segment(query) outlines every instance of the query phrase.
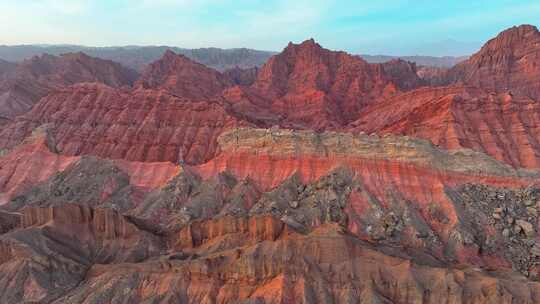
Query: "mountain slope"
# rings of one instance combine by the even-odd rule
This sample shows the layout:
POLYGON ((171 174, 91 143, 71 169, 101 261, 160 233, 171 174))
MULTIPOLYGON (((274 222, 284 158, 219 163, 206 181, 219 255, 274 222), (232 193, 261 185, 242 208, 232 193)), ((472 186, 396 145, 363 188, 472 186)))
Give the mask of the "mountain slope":
POLYGON ((425 88, 401 94, 369 106, 362 112, 357 121, 351 124, 350 128, 356 131, 403 134, 428 139, 440 146, 449 149, 468 148, 483 152, 516 167, 540 168, 540 135, 538 127, 540 115, 539 101, 540 95, 539 78, 540 72, 537 68, 540 64, 540 32, 533 26, 524 25, 506 30, 485 44, 480 51, 448 71, 437 75, 440 81, 454 84, 448 87, 425 88))
POLYGON ((72 53, 83 52, 93 57, 111 60, 138 71, 143 71, 146 66, 162 57, 167 50, 171 50, 176 53, 184 55, 195 61, 220 71, 236 67, 245 68, 250 68, 263 65, 275 52, 262 51, 243 48, 233 49, 206 48, 194 49, 189 49, 165 46, 142 46, 108 47, 60 46, 48 46, 22 45, 20 46, 0 46, 0 58, 8 61, 17 62, 32 58, 43 54, 60 55, 67 53, 72 53))
POLYGON ((357 121, 351 124, 352 130, 368 132, 401 134, 428 139, 441 147, 448 149, 468 148, 486 153, 500 160, 517 167, 540 168, 540 134, 537 126, 540 107, 537 101, 524 97, 515 96, 508 94, 489 94, 483 90, 472 87, 443 87, 421 89, 397 96, 367 108, 357 121))
MULTIPOLYGON (((110 210, 54 201, 20 209, 21 224, 0 235, 0 285, 5 286, 0 295, 6 303, 18 303, 21 299, 56 303, 110 301, 126 297, 133 301, 153 300, 162 303, 183 299, 233 302, 240 299, 274 303, 292 299, 304 303, 332 300, 341 303, 359 296, 366 300, 391 299, 395 302, 408 302, 412 299, 426 303, 439 303, 440 299, 461 302, 466 295, 471 303, 505 302, 532 303, 538 301, 538 275, 536 245, 529 245, 537 234, 539 188, 526 186, 538 181, 538 175, 515 170, 480 153, 447 152, 421 140, 399 137, 356 136, 346 133, 315 133, 310 131, 245 129, 228 131, 219 138, 220 154, 212 161, 196 167, 183 166, 177 173, 171 172, 168 184, 155 189, 146 201, 127 215, 110 210), (157 219, 178 224, 159 229, 153 223, 157 219), (10 278, 16 278, 17 284, 10 286, 10 278)), ((30 191, 28 197, 53 197, 58 190, 81 189, 75 180, 66 180, 59 177, 85 172, 68 169, 68 173, 55 176, 30 191)), ((120 166, 111 172, 111 177, 129 174, 120 166)), ((95 179, 107 185, 117 179, 102 176, 95 179)), ((146 176, 160 164, 147 167, 146 176)), ((68 198, 65 192, 56 199, 68 198)))
POLYGON ((57 149, 64 155, 94 155, 106 158, 133 160, 150 162, 157 161, 167 161, 178 162, 180 158, 189 163, 199 163, 205 161, 214 155, 216 147, 215 141, 221 130, 240 125, 246 125, 230 114, 215 100, 195 100, 177 97, 163 90, 148 90, 140 89, 129 92, 120 91, 102 84, 88 83, 61 89, 43 99, 27 113, 0 131, 1 147, 13 147, 32 132, 32 130, 46 123, 51 125, 57 138, 57 149))
POLYGON ((235 88, 225 93, 226 98, 234 107, 261 108, 278 116, 280 125, 293 128, 324 129, 341 127, 355 118, 363 107, 384 96, 390 96, 401 90, 406 90, 419 86, 421 81, 416 74, 416 67, 408 62, 396 60, 383 64, 369 64, 360 58, 343 52, 334 52, 323 48, 312 39, 299 44, 290 43, 280 54, 274 56, 259 70, 256 80, 249 88, 235 88))
POLYGON ((531 25, 522 25, 517 27, 513 27, 502 32, 496 37, 485 44, 480 51, 473 55, 467 60, 459 64, 450 70, 448 76, 450 81, 457 82, 480 87, 490 91, 499 92, 510 92, 516 95, 521 95, 535 99, 540 99, 540 33, 537 28, 531 25))
POLYGON ((0 117, 11 119, 28 111, 41 98, 58 88, 82 82, 100 82, 116 87, 131 86, 137 76, 136 72, 123 67, 117 63, 90 57, 82 53, 73 53, 60 56, 44 55, 21 62, 0 77, 0 117))
POLYGON ((171 51, 167 51, 162 58, 153 63, 148 66, 137 81, 136 87, 147 89, 161 89, 166 90, 172 94, 181 97, 196 99, 203 99, 212 97, 219 94, 226 88, 232 85, 231 81, 225 76, 216 71, 201 64, 195 62, 182 55, 178 55, 171 51))

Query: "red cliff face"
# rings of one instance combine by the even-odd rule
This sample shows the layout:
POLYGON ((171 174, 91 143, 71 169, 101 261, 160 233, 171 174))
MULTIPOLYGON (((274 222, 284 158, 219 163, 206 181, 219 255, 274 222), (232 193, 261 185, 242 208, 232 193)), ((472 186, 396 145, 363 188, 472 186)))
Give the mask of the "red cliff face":
POLYGON ((1 141, 0 146, 10 147, 16 144, 36 127, 45 123, 52 124, 57 141, 56 147, 60 153, 67 155, 81 155, 88 154, 107 158, 149 162, 162 161, 178 162, 180 158, 187 163, 199 163, 209 159, 214 155, 216 147, 215 141, 218 135, 225 129, 244 124, 227 113, 219 103, 208 100, 196 101, 174 96, 164 90, 136 90, 132 92, 123 92, 101 84, 82 84, 60 90, 43 99, 28 113, 0 132, 1 141))
POLYGON ((364 109, 357 120, 350 125, 353 130, 369 132, 403 134, 427 139, 446 149, 468 148, 484 152, 500 160, 517 167, 540 168, 540 134, 537 127, 540 110, 537 101, 540 97, 539 74, 540 34, 535 27, 525 25, 506 30, 490 41, 476 54, 448 71, 429 76, 424 75, 426 81, 434 84, 445 82, 440 79, 447 77, 445 81, 458 83, 451 87, 424 88, 398 95, 370 105, 364 109))
POLYGON ((197 63, 182 55, 176 54, 168 49, 161 59, 149 65, 142 74, 135 86, 146 89, 162 89, 167 91, 176 96, 194 99, 202 99, 212 97, 220 93, 227 87, 231 86, 232 82, 225 76, 216 71, 201 64, 197 63))
MULTIPOLYGON (((365 243, 358 241, 332 226, 326 226, 312 233, 293 238, 249 244, 215 254, 211 254, 214 248, 218 248, 229 240, 218 237, 208 239, 214 246, 207 247, 203 244, 188 252, 179 253, 160 260, 137 264, 107 265, 96 265, 89 270, 85 283, 73 289, 57 301, 59 302, 92 303, 104 298, 113 302, 127 299, 121 288, 112 288, 108 286, 133 286, 129 291, 129 299, 134 302, 142 302, 161 298, 161 302, 214 303, 310 303, 418 303, 435 304, 441 301, 454 304, 463 303, 479 304, 498 303, 533 303, 539 300, 538 283, 530 283, 515 276, 503 278, 493 276, 471 268, 454 269, 450 270, 411 261, 403 257, 391 256, 375 250, 365 243)), ((388 252, 397 253, 389 247, 388 252)))
POLYGON ((111 61, 94 58, 81 53, 71 53, 60 56, 44 55, 30 59, 18 64, 0 77, 0 116, 11 119, 27 111, 43 97, 53 90, 70 85, 83 82, 98 82, 117 87, 128 86, 132 85, 137 76, 135 72, 111 61))
POLYGON ((121 215, 110 209, 93 209, 88 207, 75 205, 64 205, 60 207, 36 208, 25 208, 22 212, 20 227, 12 232, 0 236, 0 285, 2 289, 0 297, 3 303, 39 302, 50 303, 56 298, 76 286, 77 282, 82 281, 90 265, 130 262, 138 262, 161 252, 162 244, 158 237, 140 230, 121 215))
POLYGON ((361 108, 383 94, 390 94, 397 89, 385 76, 380 66, 369 64, 360 58, 352 56, 343 52, 335 52, 324 49, 312 39, 297 45, 290 43, 283 52, 273 57, 261 69, 253 86, 262 95, 271 100, 273 110, 285 116, 290 122, 315 128, 324 128, 334 124, 339 125, 351 120, 361 108))
POLYGON ((248 88, 234 88, 224 94, 227 100, 240 109, 238 111, 249 117, 257 117, 252 108, 258 109, 259 113, 270 112, 277 117, 275 124, 291 128, 326 129, 339 128, 357 117, 362 108, 380 98, 391 96, 399 91, 413 89, 423 84, 416 73, 416 68, 413 64, 400 60, 396 60, 383 64, 369 64, 359 57, 350 55, 344 52, 335 52, 323 48, 312 39, 297 45, 291 43, 279 54, 272 57, 260 70, 254 83, 248 88))
MULTIPOLYGON (((0 155, 0 205, 4 205, 11 200, 30 191, 36 186, 41 184, 48 189, 57 188, 58 185, 65 190, 69 190, 73 186, 71 178, 56 180, 54 176, 60 173, 65 174, 67 169, 76 168, 71 173, 81 181, 82 188, 88 186, 87 179, 95 177, 95 172, 88 175, 94 168, 86 168, 80 166, 81 157, 63 156, 55 153, 55 141, 47 128, 44 126, 34 131, 32 135, 20 145, 0 155), (53 184, 45 184, 48 180, 53 184)), ((98 168, 100 164, 107 164, 114 170, 104 174, 105 180, 101 187, 103 191, 98 196, 91 192, 98 189, 93 189, 89 191, 85 191, 86 195, 80 196, 80 190, 68 191, 62 194, 54 193, 52 200, 40 200, 36 201, 46 205, 63 198, 65 194, 72 197, 62 202, 83 203, 89 203, 78 200, 84 197, 93 201, 103 202, 119 184, 115 182, 111 183, 107 182, 108 178, 120 172, 113 171, 119 169, 129 177, 129 184, 135 191, 126 192, 134 201, 138 201, 137 194, 148 192, 164 185, 180 171, 178 166, 169 162, 133 162, 122 160, 115 160, 111 163, 107 160, 95 160, 98 168)), ((30 197, 24 197, 23 202, 31 202, 30 197)), ((88 165, 93 166, 92 162, 85 161, 88 165)))
POLYGON ((465 151, 446 152, 423 141, 389 136, 381 138, 366 136, 355 137, 349 134, 327 133, 315 135, 308 132, 249 130, 245 129, 226 133, 220 140, 222 154, 212 161, 196 168, 203 178, 225 171, 239 178, 249 177, 262 190, 285 191, 281 194, 271 195, 266 203, 264 197, 251 209, 251 213, 266 209, 289 224, 307 227, 330 221, 346 226, 349 232, 360 238, 378 242, 399 243, 403 246, 429 252, 438 259, 487 267, 516 267, 525 273, 531 272, 533 278, 538 275, 533 265, 538 258, 528 255, 526 234, 520 236, 523 247, 513 246, 527 256, 522 264, 518 254, 495 250, 507 241, 501 235, 503 228, 488 220, 500 205, 509 200, 517 212, 511 216, 513 221, 520 217, 534 227, 538 225, 537 209, 529 214, 525 207, 536 202, 536 194, 529 198, 523 198, 534 192, 519 192, 521 187, 538 183, 538 175, 515 170, 480 153, 465 151), (473 242, 469 237, 486 238, 470 225, 475 225, 500 239, 492 244, 473 242), (311 218, 313 204, 317 205, 322 200, 331 211, 325 216, 311 218), (462 209, 479 203, 477 196, 485 196, 491 205, 488 209, 480 206, 464 213, 462 209), (298 176, 300 181, 284 188, 291 176, 298 176), (489 188, 466 188, 467 184, 483 184, 489 188), (482 212, 482 220, 470 217, 473 212, 482 212), (505 192, 505 188, 516 192, 505 192))
POLYGON ((450 70, 448 75, 449 80, 476 86, 495 92, 511 92, 515 95, 519 95, 536 99, 540 99, 540 33, 536 27, 529 25, 523 25, 505 30, 496 37, 485 44, 480 51, 450 70))
MULTIPOLYGON (((184 218, 185 225, 160 232, 163 237, 154 235, 152 222, 138 217, 138 207, 127 218, 116 212, 73 205, 22 209, 22 228, 7 228, 8 233, 0 237, 0 285, 7 286, 10 276, 22 281, 14 290, 26 289, 27 293, 4 291, 0 297, 8 303, 31 299, 35 301, 56 298, 61 302, 91 302, 108 290, 107 299, 116 299, 122 296, 108 286, 130 284, 130 300, 141 301, 154 297, 165 297, 163 301, 182 298, 233 301, 240 299, 255 299, 272 304, 275 298, 309 303, 318 299, 332 299, 340 303, 361 291, 367 299, 390 298, 398 302, 414 299, 428 303, 439 290, 439 284, 454 286, 456 280, 467 285, 466 292, 456 283, 455 288, 436 299, 455 299, 459 304, 464 294, 475 295, 474 303, 509 300, 520 303, 535 302, 538 298, 533 280, 537 277, 535 248, 530 246, 537 234, 538 216, 530 213, 540 194, 538 188, 521 188, 539 181, 535 174, 515 170, 484 155, 465 151, 448 152, 421 140, 391 136, 381 137, 330 132, 319 134, 305 131, 240 129, 227 132, 218 139, 220 154, 210 162, 196 167, 185 166, 178 176, 140 206, 144 208, 160 208, 176 218, 184 218), (55 289, 39 280, 39 274, 50 269, 39 269, 41 255, 28 252, 25 247, 56 257, 52 273, 64 283, 55 289), (66 250, 48 239, 70 240, 74 234, 78 240, 74 246, 88 246, 96 255, 75 251, 82 261, 70 260, 66 250), (485 290, 494 284, 499 288, 516 287, 519 291, 508 295, 485 290), (26 275, 21 265, 27 265, 38 277, 26 275), (306 281, 299 286, 282 283, 292 279, 306 281), (181 289, 190 294, 178 294, 171 284, 187 287, 181 289), (340 286, 347 282, 352 293, 343 293, 340 286), (507 274, 514 267, 530 279, 515 274, 507 274), (374 285, 361 284, 366 278, 374 285), (312 286, 314 277, 321 281, 312 286), (458 277, 448 277, 449 271, 458 277)), ((147 163, 141 174, 150 175, 161 166, 147 163)), ((119 168, 137 167, 120 160, 119 168)), ((48 186, 39 188, 45 193, 57 189, 48 186)))
POLYGON ((362 113, 357 121, 351 124, 352 129, 358 131, 401 134, 428 139, 439 146, 448 149, 468 148, 485 153, 516 167, 535 168, 540 168, 540 147, 538 143, 540 139, 540 133, 536 126, 539 122, 538 117, 540 110, 538 102, 529 98, 505 93, 497 94, 490 94, 483 90, 472 87, 456 87, 425 88, 399 95, 369 107, 362 113))
MULTIPOLYGON (((72 85, 72 74, 52 57, 43 57, 44 64, 32 68, 44 82, 57 78, 64 81, 30 110, 0 129, 0 303, 81 303, 152 302, 161 303, 466 303, 540 303, 540 172, 521 168, 540 168, 540 139, 534 72, 535 28, 525 26, 508 30, 490 42, 470 60, 450 71, 435 71, 421 79, 415 65, 401 60, 373 65, 347 53, 327 51, 311 40, 287 47, 256 73, 237 70, 221 74, 170 52, 149 67, 134 88, 119 88, 109 79, 89 79, 94 82, 72 85), (440 87, 418 87, 447 82, 452 72, 458 85, 440 87)), ((90 60, 80 54, 67 56, 83 80, 88 74, 77 62, 90 60)))

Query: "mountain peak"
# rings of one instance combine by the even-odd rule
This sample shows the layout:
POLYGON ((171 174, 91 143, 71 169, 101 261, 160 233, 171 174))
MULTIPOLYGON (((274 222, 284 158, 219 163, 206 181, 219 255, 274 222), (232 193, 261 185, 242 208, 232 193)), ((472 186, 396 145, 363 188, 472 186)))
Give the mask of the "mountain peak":
POLYGON ((170 92, 174 95, 189 98, 204 98, 213 96, 221 92, 231 84, 227 77, 216 71, 192 60, 185 56, 176 53, 169 49, 167 49, 161 58, 148 66, 137 83, 138 87, 150 89, 163 89, 170 92))
POLYGON ((321 45, 316 42, 314 38, 310 38, 310 39, 304 41, 299 45, 302 46, 315 46, 321 48, 322 48, 321 45))
POLYGON ((534 41, 540 40, 540 33, 536 27, 532 25, 522 25, 518 26, 515 26, 505 30, 500 33, 494 38, 487 42, 481 50, 491 50, 505 48, 510 47, 512 48, 522 44, 529 44, 534 41))
POLYGON ((529 97, 535 99, 540 98, 540 87, 538 79, 540 79, 540 33, 536 27, 531 25, 522 25, 510 28, 502 32, 488 42, 475 54, 465 61, 457 65, 449 71, 449 80, 456 82, 461 82, 495 92, 501 93, 510 91, 515 94, 529 97))
POLYGON ((292 43, 294 42, 289 42, 289 43, 283 52, 285 53, 296 52, 294 53, 304 50, 315 50, 319 51, 324 50, 324 48, 312 38, 309 39, 304 41, 298 44, 292 43))

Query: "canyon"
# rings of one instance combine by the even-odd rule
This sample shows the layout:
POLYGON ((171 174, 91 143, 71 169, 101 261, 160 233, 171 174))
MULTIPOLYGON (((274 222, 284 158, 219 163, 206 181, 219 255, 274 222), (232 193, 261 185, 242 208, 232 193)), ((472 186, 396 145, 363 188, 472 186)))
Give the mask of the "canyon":
POLYGON ((522 25, 505 30, 467 59, 451 67, 425 67, 399 58, 376 64, 347 53, 325 49, 313 39, 289 44, 263 64, 216 69, 171 50, 165 50, 159 59, 136 71, 114 62, 78 53, 39 56, 18 63, 0 62, 0 262, 0 303, 505 303, 540 303, 540 96, 539 75, 540 32, 534 26, 522 25))

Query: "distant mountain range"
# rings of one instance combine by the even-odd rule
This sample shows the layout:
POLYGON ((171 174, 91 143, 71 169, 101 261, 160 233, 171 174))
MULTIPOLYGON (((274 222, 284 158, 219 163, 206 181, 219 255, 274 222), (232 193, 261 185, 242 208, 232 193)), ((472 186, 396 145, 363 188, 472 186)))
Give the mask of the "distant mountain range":
MULTIPOLYGON (((277 52, 256 50, 244 48, 227 49, 211 48, 190 49, 165 46, 133 46, 111 47, 90 47, 74 45, 18 45, 16 46, 0 46, 0 59, 12 62, 17 62, 44 54, 57 55, 81 52, 93 57, 115 61, 127 67, 140 71, 147 65, 159 59, 169 49, 178 54, 184 55, 191 59, 214 69, 221 71, 237 67, 244 69, 261 66, 272 56, 277 52)), ((450 67, 468 58, 447 56, 443 57, 427 56, 402 56, 370 55, 359 55, 370 63, 382 63, 398 58, 413 62, 420 66, 450 67)))
POLYGON ((387 62, 394 59, 400 59, 408 61, 413 62, 420 66, 426 66, 444 68, 448 68, 453 66, 469 58, 466 56, 456 56, 458 57, 450 56, 437 57, 435 56, 398 56, 376 55, 360 55, 362 58, 370 63, 382 63, 387 62))
POLYGON ((0 59, 12 62, 18 62, 44 53, 57 56, 62 54, 83 52, 90 56, 117 62, 127 67, 140 71, 148 64, 160 59, 167 50, 171 50, 176 53, 184 55, 193 60, 220 71, 236 67, 245 68, 250 68, 264 64, 275 52, 263 51, 242 48, 230 49, 208 48, 192 49, 164 46, 134 46, 112 47, 91 47, 72 45, 20 45, 16 46, 0 46, 0 59))

